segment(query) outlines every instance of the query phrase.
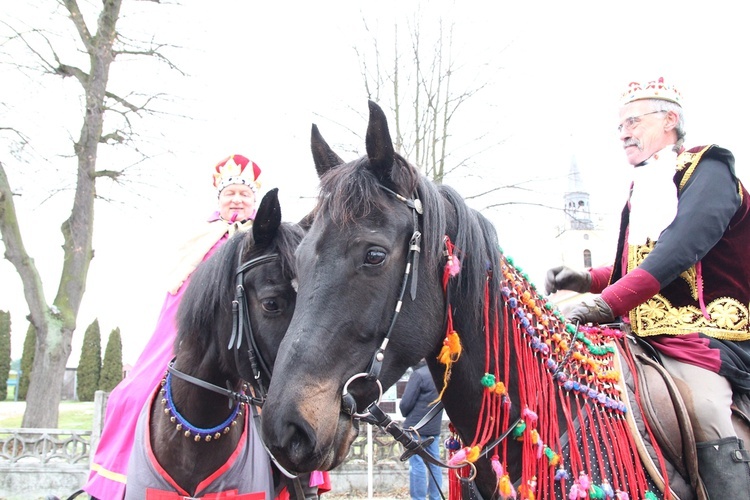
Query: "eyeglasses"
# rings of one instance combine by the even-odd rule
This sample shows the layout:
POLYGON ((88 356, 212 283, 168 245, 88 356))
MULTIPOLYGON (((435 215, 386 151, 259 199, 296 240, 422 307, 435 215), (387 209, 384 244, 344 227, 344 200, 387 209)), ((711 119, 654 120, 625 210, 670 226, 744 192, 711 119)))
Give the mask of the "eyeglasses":
POLYGON ((658 110, 635 116, 631 116, 625 119, 618 127, 618 132, 622 132, 623 128, 627 130, 631 130, 641 121, 640 118, 644 116, 650 115, 663 112, 668 112, 665 110, 658 110))

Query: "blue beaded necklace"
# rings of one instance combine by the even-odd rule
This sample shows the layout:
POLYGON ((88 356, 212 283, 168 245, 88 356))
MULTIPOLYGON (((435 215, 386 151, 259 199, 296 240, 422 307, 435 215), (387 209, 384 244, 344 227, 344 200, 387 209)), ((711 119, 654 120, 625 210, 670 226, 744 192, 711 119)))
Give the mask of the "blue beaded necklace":
POLYGON ((172 379, 171 373, 167 372, 161 383, 162 387, 161 392, 162 397, 161 402, 164 407, 165 414, 169 415, 170 421, 176 424, 176 429, 184 434, 185 438, 192 438, 196 442, 203 441, 208 442, 219 439, 223 434, 227 434, 242 416, 241 407, 246 403, 239 401, 227 419, 219 425, 209 429, 199 428, 192 425, 177 410, 172 397, 171 379, 172 379))

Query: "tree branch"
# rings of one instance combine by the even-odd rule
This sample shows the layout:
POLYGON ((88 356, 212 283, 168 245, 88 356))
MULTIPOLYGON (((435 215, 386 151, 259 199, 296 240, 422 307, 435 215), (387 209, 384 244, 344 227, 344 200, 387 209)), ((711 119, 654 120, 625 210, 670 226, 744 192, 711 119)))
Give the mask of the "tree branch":
POLYGON ((5 248, 5 257, 16 269, 22 281, 26 301, 29 308, 32 325, 42 325, 47 307, 41 279, 33 261, 26 251, 20 231, 11 188, 2 162, 0 162, 0 232, 5 248))
POLYGON ((70 18, 74 24, 85 47, 87 52, 91 53, 94 49, 94 42, 83 17, 78 5, 77 0, 64 0, 64 4, 70 14, 70 18))

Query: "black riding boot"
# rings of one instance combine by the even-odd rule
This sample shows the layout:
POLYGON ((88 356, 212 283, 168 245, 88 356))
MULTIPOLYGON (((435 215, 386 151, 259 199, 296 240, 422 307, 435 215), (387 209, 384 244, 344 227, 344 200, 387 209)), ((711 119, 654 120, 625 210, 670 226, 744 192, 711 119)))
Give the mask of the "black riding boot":
POLYGON ((713 441, 697 443, 697 452, 700 474, 709 496, 709 500, 750 499, 750 452, 744 448, 742 440, 735 437, 731 437, 713 441))

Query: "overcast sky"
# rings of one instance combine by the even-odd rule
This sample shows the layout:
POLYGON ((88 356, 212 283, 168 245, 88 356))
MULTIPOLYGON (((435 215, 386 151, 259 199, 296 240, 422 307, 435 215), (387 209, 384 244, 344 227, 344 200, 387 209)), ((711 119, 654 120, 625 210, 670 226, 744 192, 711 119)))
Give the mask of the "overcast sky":
MULTIPOLYGON (((310 209, 317 186, 309 150, 310 125, 314 123, 345 160, 364 150, 367 105, 356 48, 367 53, 375 36, 384 52, 392 47, 392 26, 397 23, 404 38, 418 10, 417 1, 381 1, 365 8, 349 0, 290 3, 217 0, 180 6, 124 1, 120 31, 132 38, 152 37, 183 48, 169 51, 187 75, 183 76, 155 64, 115 63, 111 89, 124 94, 133 87, 170 94, 171 110, 188 118, 162 117, 143 132, 153 159, 133 167, 136 182, 123 186, 98 185, 99 193, 115 201, 96 203, 95 251, 69 366, 76 366, 85 327, 98 316, 104 341, 111 328, 121 327, 125 362, 134 362, 152 332, 164 295, 162 278, 176 247, 215 206, 215 194, 210 185, 210 168, 231 152, 249 156, 263 168, 263 188, 279 187, 284 219, 295 221, 310 209)), ((537 282, 558 257, 550 251, 562 217, 558 211, 517 204, 487 210, 486 206, 511 200, 561 207, 571 158, 574 154, 592 197, 591 206, 604 228, 615 230, 630 174, 616 135, 618 98, 630 81, 646 81, 663 76, 681 88, 687 115, 687 145, 717 143, 735 152, 739 176, 750 179, 750 152, 744 127, 748 111, 746 54, 750 41, 742 5, 736 2, 637 1, 625 3, 554 0, 521 2, 463 2, 459 9, 446 2, 426 2, 417 16, 427 37, 439 19, 454 24, 454 57, 461 63, 453 84, 467 88, 486 83, 462 117, 453 147, 471 149, 470 138, 486 135, 497 146, 477 157, 471 167, 445 179, 468 198, 488 188, 520 182, 531 191, 500 191, 494 196, 469 201, 495 222, 503 247, 537 282)), ((35 141, 35 150, 21 162, 4 150, 0 154, 13 187, 22 195, 16 199, 26 245, 41 273, 51 303, 59 280, 60 225, 69 212, 72 181, 71 140, 78 137, 80 106, 75 82, 61 82, 1 64, 0 126, 19 126, 35 141), (51 191, 64 190, 50 199, 51 191)), ((0 309, 12 311, 13 359, 21 356, 26 310, 19 278, 8 261, 0 261, 0 309)), ((56 2, 50 0, 30 6, 20 2, 5 2, 0 20, 15 26, 66 26, 56 2)), ((102 164, 121 162, 123 158, 102 152, 102 164)))

